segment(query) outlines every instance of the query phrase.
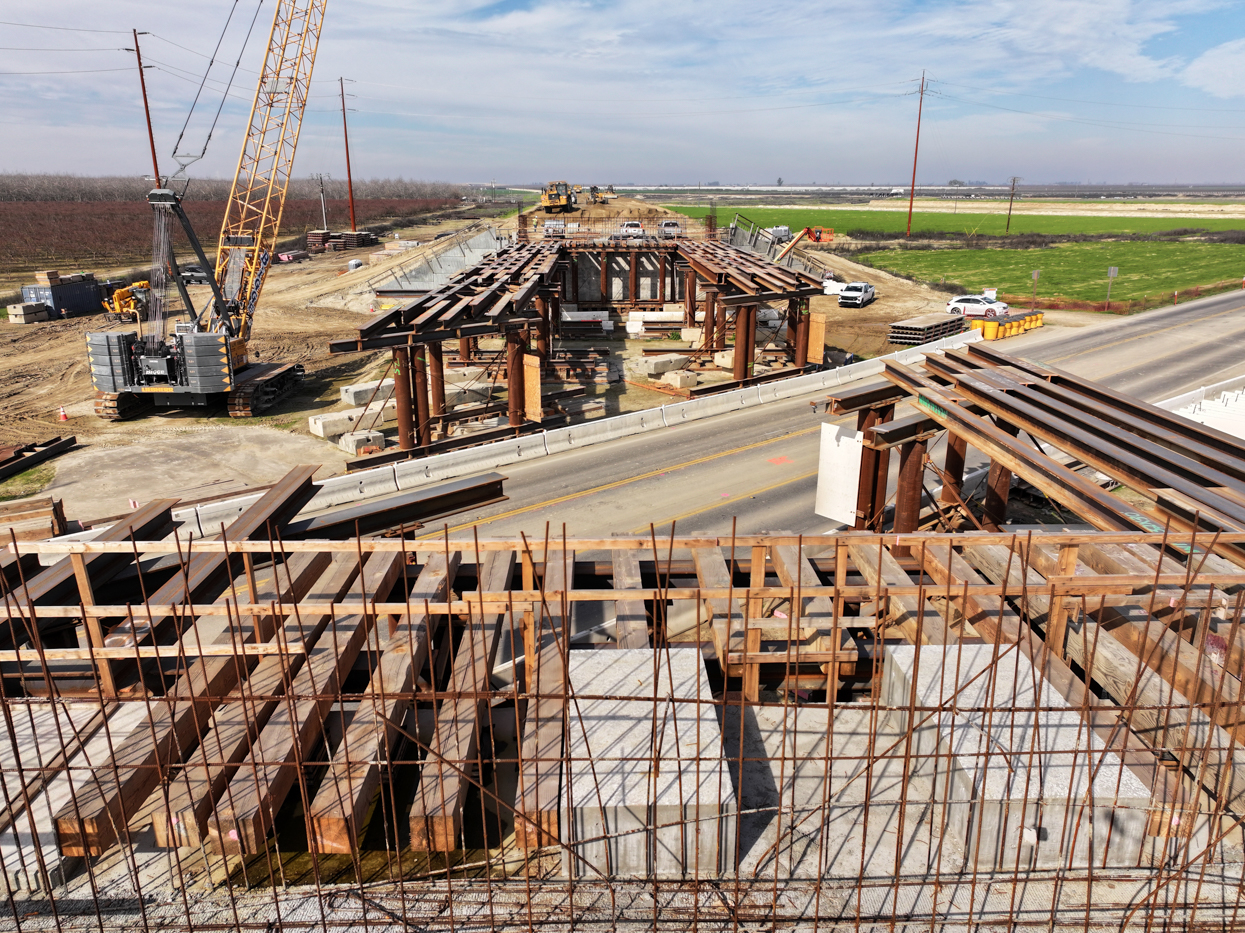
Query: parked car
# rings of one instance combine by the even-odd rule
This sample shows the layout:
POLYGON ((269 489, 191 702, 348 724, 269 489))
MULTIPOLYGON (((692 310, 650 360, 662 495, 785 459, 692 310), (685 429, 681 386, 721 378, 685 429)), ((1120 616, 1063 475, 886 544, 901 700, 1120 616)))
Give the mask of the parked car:
POLYGON ((183 283, 189 285, 207 285, 210 280, 209 274, 202 269, 199 265, 187 265, 180 268, 180 272, 183 283))
POLYGON ((946 309, 947 313, 958 313, 970 317, 993 317, 1005 315, 1008 311, 1009 305, 998 300, 993 301, 983 295, 966 295, 951 299, 947 304, 946 309))
POLYGON ((646 235, 643 225, 640 221, 632 220, 621 222, 616 234, 612 235, 614 240, 624 240, 642 238, 646 235))
POLYGON ((680 222, 676 220, 664 220, 659 223, 658 234, 660 238, 674 238, 682 235, 682 230, 680 222))
POLYGON ((838 303, 840 307, 863 307, 875 300, 876 296, 874 287, 868 283, 862 282, 853 282, 843 286, 838 295, 838 303))

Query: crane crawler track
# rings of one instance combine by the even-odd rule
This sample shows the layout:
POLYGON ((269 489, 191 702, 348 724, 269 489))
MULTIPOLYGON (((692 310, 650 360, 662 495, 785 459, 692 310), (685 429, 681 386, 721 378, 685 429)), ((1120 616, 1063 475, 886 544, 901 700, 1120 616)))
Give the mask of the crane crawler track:
POLYGON ((270 408, 289 395, 302 384, 305 375, 303 364, 259 364, 251 367, 245 374, 246 381, 227 394, 229 417, 238 418, 252 417, 270 408), (253 376, 249 370, 256 370, 253 376))
POLYGON ((97 417, 106 421, 118 421, 127 420, 145 412, 152 407, 151 399, 138 394, 126 392, 118 393, 97 391, 95 396, 94 411, 97 417))

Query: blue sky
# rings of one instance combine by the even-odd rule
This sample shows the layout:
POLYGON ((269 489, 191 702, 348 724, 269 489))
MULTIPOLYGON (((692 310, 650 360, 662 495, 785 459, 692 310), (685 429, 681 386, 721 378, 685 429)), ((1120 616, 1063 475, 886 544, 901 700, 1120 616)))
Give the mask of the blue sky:
MULTIPOLYGON (((1000 182, 1015 174, 1030 182, 1245 182, 1240 154, 1245 138, 1245 2, 1221 0, 959 0, 955 2, 744 0, 492 0, 370 1, 330 0, 295 174, 344 173, 336 79, 348 78, 353 168, 357 176, 524 183, 563 176, 583 183, 789 183, 900 184, 909 178, 920 76, 928 76, 917 183, 944 183, 951 178, 1000 182)), ((142 40, 160 155, 166 164, 226 19, 234 15, 182 148, 198 150, 255 10, 255 0, 202 0, 198 4, 7 0, 0 16, 0 118, 7 144, 0 148, 0 171, 142 174, 150 171, 128 28, 150 30, 142 40)), ((274 0, 266 0, 206 157, 190 173, 227 177, 235 162, 274 0)))

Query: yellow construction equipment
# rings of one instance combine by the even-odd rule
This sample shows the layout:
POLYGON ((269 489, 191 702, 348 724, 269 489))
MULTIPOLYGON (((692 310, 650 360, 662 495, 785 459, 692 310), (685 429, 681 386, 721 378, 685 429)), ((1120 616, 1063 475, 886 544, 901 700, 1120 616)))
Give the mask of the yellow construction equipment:
POLYGON ((150 289, 150 281, 142 280, 135 282, 128 286, 118 289, 102 302, 105 312, 105 321, 111 323, 147 321, 147 317, 150 289))
POLYGON ((567 212, 573 211, 573 198, 570 184, 565 181, 551 181, 546 185, 541 197, 541 208, 547 213, 552 213, 560 210, 567 212))
POLYGON ((276 403, 302 383, 303 367, 297 363, 254 363, 249 360, 248 343, 256 307, 275 246, 306 103, 327 0, 278 0, 265 56, 219 238, 210 301, 198 312, 191 304, 171 249, 168 229, 175 221, 182 226, 203 270, 212 269, 175 192, 165 187, 151 191, 147 199, 155 214, 160 246, 153 257, 153 281, 148 300, 148 324, 145 334, 110 332, 87 335, 96 399, 96 415, 107 420, 120 420, 140 413, 151 405, 176 408, 214 405, 226 400, 231 417, 248 417, 276 403), (178 314, 168 293, 170 283, 176 286, 189 321, 177 324, 173 335, 166 332, 169 318, 178 314))

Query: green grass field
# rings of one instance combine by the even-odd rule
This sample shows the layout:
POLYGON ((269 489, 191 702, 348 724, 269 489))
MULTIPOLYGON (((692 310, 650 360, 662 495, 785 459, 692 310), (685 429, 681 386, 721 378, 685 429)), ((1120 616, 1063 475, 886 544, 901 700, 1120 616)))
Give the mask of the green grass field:
MULTIPOLYGON (((1106 216, 1050 216, 1013 214, 1010 230, 1011 234, 1149 234, 1181 228, 1201 228, 1214 231, 1245 229, 1245 220, 1229 218, 1199 219, 1158 217, 1106 216)), ((847 209, 755 208, 739 211, 744 217, 764 227, 787 225, 794 231, 810 226, 830 227, 840 232, 858 230, 904 236, 907 222, 907 210, 873 211, 847 209)), ((936 233, 1004 235, 1007 220, 1005 214, 918 212, 913 213, 913 233, 936 233)), ((697 218, 706 216, 708 208, 668 204, 669 209, 697 218)), ((728 207, 718 207, 719 226, 730 224, 735 212, 728 207)))
POLYGON ((1117 266, 1120 272, 1111 290, 1112 301, 1143 298, 1245 277, 1245 248, 1239 245, 1206 243, 1125 241, 1094 243, 1069 243, 1042 249, 973 249, 889 250, 862 254, 857 260, 921 280, 957 282, 974 292, 989 286, 1010 294, 1029 295, 1032 286, 1031 271, 1041 269, 1037 295, 1098 302, 1106 299, 1108 266, 1117 266))

